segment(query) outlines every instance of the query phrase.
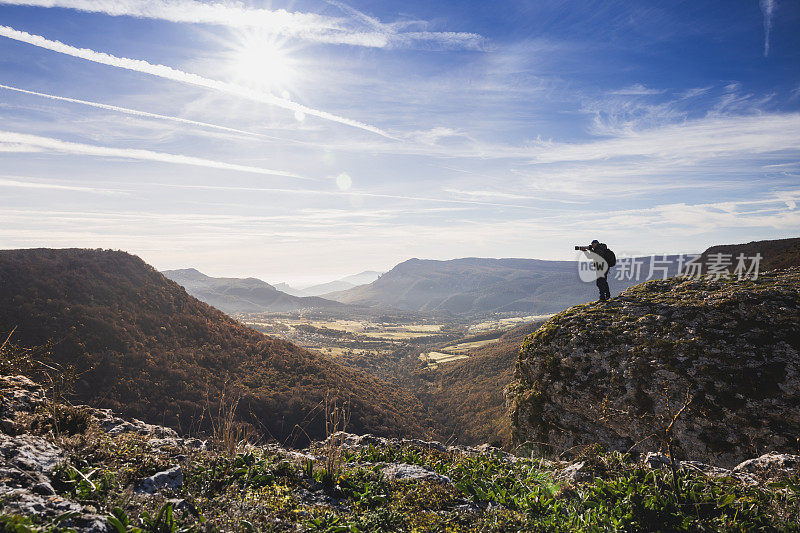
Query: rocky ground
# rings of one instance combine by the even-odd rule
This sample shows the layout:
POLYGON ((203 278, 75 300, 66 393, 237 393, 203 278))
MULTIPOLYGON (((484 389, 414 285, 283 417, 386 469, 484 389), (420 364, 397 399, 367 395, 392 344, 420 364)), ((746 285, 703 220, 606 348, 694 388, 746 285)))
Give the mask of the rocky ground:
POLYGON ((240 443, 235 450, 218 450, 214 441, 180 437, 171 429, 119 418, 109 411, 53 403, 41 387, 21 376, 0 376, 0 503, 0 530, 21 532, 71 530, 92 532, 183 531, 490 531, 572 530, 733 529, 797 530, 800 517, 800 456, 768 454, 728 470, 690 461, 674 462, 658 452, 638 457, 589 449, 570 462, 516 456, 489 446, 467 447, 409 439, 391 439, 338 432, 304 450, 289 450, 274 444, 256 446, 240 443))
POLYGON ((552 453, 568 453, 596 443, 617 451, 666 450, 669 443, 675 457, 698 460, 728 468, 772 450, 798 454, 800 416, 800 267, 765 272, 756 280, 720 280, 675 278, 653 281, 629 289, 609 302, 580 305, 558 314, 523 343, 514 382, 509 388, 515 441, 552 453))

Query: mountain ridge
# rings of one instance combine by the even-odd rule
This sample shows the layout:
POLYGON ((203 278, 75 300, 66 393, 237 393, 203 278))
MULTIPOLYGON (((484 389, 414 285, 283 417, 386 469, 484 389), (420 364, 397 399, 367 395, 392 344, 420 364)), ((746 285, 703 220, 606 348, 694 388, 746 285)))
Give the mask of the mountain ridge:
POLYGON ((162 272, 166 277, 184 286, 191 295, 225 312, 232 313, 284 312, 315 309, 320 310, 345 310, 347 306, 337 302, 318 297, 294 296, 281 291, 264 281, 257 278, 210 277, 193 268, 166 270, 162 272))
MULTIPOLYGON (((328 297, 346 304, 380 308, 396 308, 404 311, 458 315, 475 315, 497 313, 547 314, 560 311, 572 305, 597 299, 597 290, 593 283, 582 283, 578 277, 578 261, 558 261, 518 258, 485 258, 469 257, 449 260, 430 260, 413 258, 400 263, 373 283, 345 291, 327 294, 328 297)), ((642 281, 611 279, 612 294, 642 281)), ((677 274, 678 256, 670 256, 669 275, 677 274)), ((641 272, 648 272, 651 258, 642 258, 641 272)))

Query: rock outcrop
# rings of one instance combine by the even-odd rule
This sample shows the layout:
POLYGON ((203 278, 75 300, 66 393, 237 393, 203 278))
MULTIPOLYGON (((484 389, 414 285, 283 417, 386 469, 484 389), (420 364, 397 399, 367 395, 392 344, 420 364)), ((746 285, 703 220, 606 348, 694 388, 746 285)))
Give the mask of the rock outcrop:
MULTIPOLYGON (((92 509, 58 494, 54 488, 54 476, 57 468, 68 463, 70 455, 50 438, 32 434, 28 430, 41 429, 41 420, 50 416, 48 408, 51 404, 42 387, 24 376, 0 376, 0 497, 0 515, 35 516, 45 520, 68 516, 60 525, 85 532, 105 532, 110 530, 106 518, 92 509)), ((110 435, 132 433, 146 437, 155 452, 162 448, 173 450, 205 448, 205 443, 197 439, 182 439, 172 429, 156 425, 151 425, 135 419, 126 420, 117 416, 110 410, 87 407, 58 405, 58 409, 76 412, 90 424, 110 435)), ((152 494, 162 489, 180 487, 183 478, 180 466, 141 480, 136 487, 137 492, 152 494)))
POLYGON ((669 424, 675 457, 696 459, 723 467, 733 467, 744 460, 770 451, 797 453, 800 426, 800 267, 763 273, 758 279, 741 281, 675 278, 653 281, 629 289, 608 303, 576 306, 557 315, 523 342, 514 381, 508 390, 515 443, 525 443, 559 452, 596 443, 615 450, 652 450, 666 444, 669 424))

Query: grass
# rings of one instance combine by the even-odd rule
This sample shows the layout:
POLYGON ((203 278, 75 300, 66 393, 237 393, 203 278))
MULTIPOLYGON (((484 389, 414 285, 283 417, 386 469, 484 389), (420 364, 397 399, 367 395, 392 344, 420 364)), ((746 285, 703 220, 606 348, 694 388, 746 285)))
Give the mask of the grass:
MULTIPOLYGON (((649 470, 626 455, 590 449, 583 459, 595 478, 583 483, 558 481, 558 466, 533 458, 515 458, 497 453, 477 454, 440 450, 419 445, 346 447, 338 443, 334 459, 324 453, 315 460, 300 461, 275 448, 253 447, 230 456, 212 451, 173 450, 173 457, 152 449, 144 436, 100 434, 91 432, 71 439, 70 460, 56 471, 53 484, 60 495, 97 509, 115 532, 266 531, 385 532, 394 531, 711 531, 800 531, 800 479, 751 488, 731 479, 713 479, 685 469, 677 469, 675 480, 671 471, 649 470), (182 488, 145 498, 131 498, 128 487, 139 478, 176 461, 180 455, 186 479, 182 488), (450 478, 451 483, 393 480, 380 473, 383 465, 392 462, 418 465, 450 478), (150 466, 131 473, 131 466, 146 463, 150 466), (183 508, 175 508, 174 499, 184 500, 183 508), (680 497, 673 488, 677 480, 680 497)), ((63 530, 69 516, 57 520, 7 515, 0 517, 0 531, 36 532, 63 530)))

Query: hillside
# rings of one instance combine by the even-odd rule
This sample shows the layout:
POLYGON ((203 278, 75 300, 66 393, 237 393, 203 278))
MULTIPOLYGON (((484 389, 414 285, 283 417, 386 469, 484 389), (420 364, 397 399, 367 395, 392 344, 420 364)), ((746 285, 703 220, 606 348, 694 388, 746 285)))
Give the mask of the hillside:
MULTIPOLYGON (((499 259, 466 258, 446 261, 412 259, 399 264, 371 284, 325 296, 344 303, 382 308, 394 308, 414 312, 468 315, 492 313, 548 314, 560 311, 569 306, 597 299, 597 290, 593 283, 584 283, 579 280, 576 262, 526 259, 499 259)), ((641 279, 621 280, 609 279, 612 294, 642 281, 641 279)), ((645 277, 649 271, 650 258, 643 258, 641 271, 645 277)), ((676 258, 672 257, 669 274, 674 275, 677 271, 676 258)))
POLYGON ((294 296, 278 290, 270 284, 255 278, 217 278, 208 276, 192 268, 162 271, 162 274, 185 288, 188 293, 202 301, 227 313, 283 312, 303 310, 320 310, 333 311, 347 309, 341 303, 316 297, 294 296))
POLYGON ((169 280, 135 256, 118 251, 33 249, 0 251, 0 332, 6 334, 16 326, 12 341, 21 346, 37 346, 53 341, 48 361, 76 367, 75 399, 183 430, 209 424, 208 412, 216 414, 217 401, 225 391, 229 400, 241 396, 238 413, 253 431, 265 438, 292 439, 300 443, 324 434, 319 408, 328 391, 350 399, 352 429, 383 434, 422 433, 418 405, 402 393, 285 341, 262 335, 191 296, 176 283, 169 280))
POLYGON ((576 306, 555 316, 524 342, 510 395, 514 438, 517 443, 529 442, 559 452, 597 443, 618 450, 650 448, 664 444, 665 430, 674 416, 679 413, 672 430, 675 454, 728 467, 751 455, 772 451, 796 452, 800 423, 800 304, 800 267, 763 273, 757 280, 736 281, 672 278, 665 281, 652 281, 630 289, 608 303, 576 306))
MULTIPOLYGON (((697 262, 703 263, 705 273, 711 254, 729 254, 733 264, 732 270, 736 265, 738 256, 743 253, 746 259, 760 254, 762 258, 759 265, 761 271, 783 268, 794 266, 800 266, 800 238, 788 238, 775 240, 755 241, 743 244, 716 245, 709 248, 703 252, 697 262)), ((750 261, 746 262, 749 266, 750 261)))
POLYGON ((429 409, 436 422, 440 434, 450 436, 460 443, 471 445, 491 442, 506 446, 511 443, 510 421, 504 395, 505 387, 512 382, 520 346, 525 337, 540 327, 543 322, 536 322, 518 326, 502 334, 496 341, 470 351, 469 358, 444 365, 436 369, 427 369, 416 372, 414 384, 420 398, 429 409))

